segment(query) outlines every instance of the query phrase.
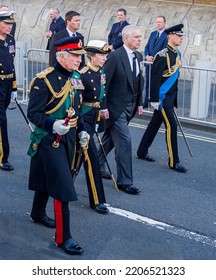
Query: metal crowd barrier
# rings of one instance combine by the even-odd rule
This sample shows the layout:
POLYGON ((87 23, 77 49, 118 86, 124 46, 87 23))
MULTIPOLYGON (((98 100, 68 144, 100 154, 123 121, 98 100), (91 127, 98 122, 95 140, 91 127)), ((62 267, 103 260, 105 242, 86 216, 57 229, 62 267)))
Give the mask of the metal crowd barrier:
MULTIPOLYGON (((178 115, 180 118, 192 123, 203 124, 216 128, 216 69, 212 69, 208 67, 202 67, 182 66, 180 73, 178 91, 178 115)), ((36 74, 49 66, 48 62, 49 60, 49 51, 41 49, 29 49, 25 52, 22 48, 17 48, 15 63, 15 66, 18 79, 18 88, 21 95, 21 102, 28 103, 29 95, 29 84, 36 74)), ((153 109, 149 108, 144 112, 151 114, 153 109)), ((148 71, 151 71, 151 64, 147 63, 150 66, 148 71)), ((144 67, 144 77, 146 67, 144 67)), ((143 67, 146 63, 144 60, 143 67)))

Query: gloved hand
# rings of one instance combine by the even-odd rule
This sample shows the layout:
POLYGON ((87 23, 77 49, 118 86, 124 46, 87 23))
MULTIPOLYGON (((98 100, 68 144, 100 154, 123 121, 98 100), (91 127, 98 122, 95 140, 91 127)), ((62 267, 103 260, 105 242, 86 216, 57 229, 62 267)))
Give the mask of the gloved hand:
POLYGON ((160 103, 158 102, 152 102, 150 103, 152 108, 155 110, 159 110, 159 107, 160 103))
POLYGON ((69 131, 70 127, 69 123, 68 125, 64 125, 64 120, 56 120, 53 125, 53 128, 54 132, 55 132, 59 135, 64 135, 69 131))
POLYGON ((14 101, 17 97, 17 91, 12 91, 11 94, 11 99, 14 101))
POLYGON ((78 136, 80 140, 79 142, 82 148, 83 148, 87 147, 89 142, 90 136, 86 131, 81 131, 78 135, 78 136))
POLYGON ((98 132, 99 124, 96 124, 95 127, 95 132, 97 133, 98 132))

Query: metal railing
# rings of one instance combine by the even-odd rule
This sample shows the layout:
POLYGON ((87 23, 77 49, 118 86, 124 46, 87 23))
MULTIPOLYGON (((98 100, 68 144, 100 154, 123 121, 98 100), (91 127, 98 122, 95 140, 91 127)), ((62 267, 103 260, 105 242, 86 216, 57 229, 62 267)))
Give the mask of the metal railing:
MULTIPOLYGON (((178 116, 183 119, 189 122, 194 122, 198 124, 203 124, 212 126, 216 128, 216 69, 205 68, 203 67, 182 66, 180 70, 180 74, 178 86, 178 116)), ((29 49, 25 52, 21 48, 17 48, 15 63, 16 71, 18 78, 18 88, 21 93, 21 102, 28 103, 29 95, 29 84, 38 72, 40 72, 49 66, 48 62, 49 60, 49 51, 40 49, 29 49)), ((149 108, 144 112, 151 114, 152 110, 149 108)), ((147 63, 149 66, 149 71, 151 71, 151 64, 147 63)), ((146 64, 145 60, 142 64, 146 64)), ((144 74, 145 76, 145 69, 144 74)))

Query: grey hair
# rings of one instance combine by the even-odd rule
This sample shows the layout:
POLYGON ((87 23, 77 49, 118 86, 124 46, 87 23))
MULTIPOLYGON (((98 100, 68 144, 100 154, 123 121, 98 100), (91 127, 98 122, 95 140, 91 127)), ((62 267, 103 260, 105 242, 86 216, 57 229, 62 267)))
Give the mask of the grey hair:
POLYGON ((64 58, 67 58, 68 54, 68 52, 66 51, 60 51, 56 52, 56 58, 59 63, 60 57, 60 55, 63 54, 64 58))
POLYGON ((132 36, 132 32, 135 30, 140 30, 140 27, 138 26, 132 25, 128 25, 124 27, 122 31, 122 37, 124 42, 124 37, 127 36, 132 36))

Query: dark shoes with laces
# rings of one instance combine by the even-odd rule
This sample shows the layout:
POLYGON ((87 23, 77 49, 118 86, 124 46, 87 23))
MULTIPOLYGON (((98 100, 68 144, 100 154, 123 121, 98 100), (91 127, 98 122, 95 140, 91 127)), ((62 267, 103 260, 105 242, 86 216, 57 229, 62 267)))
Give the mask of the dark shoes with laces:
POLYGON ((45 216, 37 218, 31 217, 30 218, 32 222, 37 223, 38 223, 45 226, 49 228, 55 228, 56 226, 55 220, 54 220, 50 218, 46 215, 45 216))
POLYGON ((136 195, 140 193, 141 191, 137 188, 132 185, 118 185, 119 190, 124 191, 124 192, 129 194, 136 195))
POLYGON ((186 173, 187 171, 187 170, 180 162, 174 165, 176 166, 173 167, 169 167, 172 169, 178 172, 182 173, 186 173))
POLYGON ((100 214, 105 214, 109 213, 109 211, 107 207, 103 204, 98 204, 94 206, 91 206, 92 210, 93 209, 100 214))
POLYGON ((5 171, 13 171, 14 169, 14 167, 8 162, 0 164, 0 168, 5 171))
POLYGON ((66 253, 72 255, 81 255, 83 252, 83 250, 81 246, 79 246, 77 242, 76 242, 71 238, 69 238, 69 239, 65 241, 61 244, 55 244, 59 247, 62 248, 65 252, 66 253))
POLYGON ((137 154, 137 158, 140 159, 145 160, 151 162, 155 162, 155 159, 150 156, 148 155, 150 154, 143 155, 145 156, 141 156, 137 154))

